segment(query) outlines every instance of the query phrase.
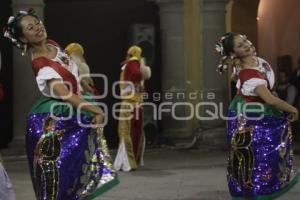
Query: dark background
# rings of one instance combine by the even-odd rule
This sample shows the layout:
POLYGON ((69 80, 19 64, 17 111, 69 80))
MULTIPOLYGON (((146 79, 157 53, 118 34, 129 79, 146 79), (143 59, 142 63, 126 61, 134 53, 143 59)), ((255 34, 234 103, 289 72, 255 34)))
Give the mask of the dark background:
MULTIPOLYGON (((125 58, 128 47, 132 45, 130 30, 131 26, 136 23, 151 24, 155 26, 154 61, 151 67, 153 76, 146 86, 149 93, 160 92, 160 53, 159 12, 158 8, 154 3, 141 0, 87 0, 83 1, 77 0, 45 0, 44 20, 48 34, 48 38, 52 39, 59 43, 63 48, 68 44, 72 42, 77 42, 84 46, 85 52, 85 57, 90 67, 92 73, 101 73, 107 75, 109 83, 108 87, 109 91, 108 96, 100 101, 107 104, 109 110, 112 107, 113 103, 120 101, 113 98, 111 90, 113 82, 119 80, 121 66, 120 64, 125 58)), ((1 81, 4 85, 7 99, 2 104, 6 109, 4 121, 1 120, 1 145, 5 144, 12 139, 12 99, 11 95, 12 81, 12 57, 11 48, 5 38, 1 37, 1 47, 3 56, 3 68, 1 72, 1 81)), ((118 145, 117 126, 117 121, 111 118, 111 109, 109 112, 109 122, 105 129, 105 134, 108 141, 109 145, 114 147, 118 145)), ((5 24, 11 12, 11 2, 7 0, 2 0, 0 9, 1 17, 1 28, 5 24)), ((101 81, 96 81, 99 90, 103 91, 101 81)), ((3 118, 3 112, 1 107, 1 117, 3 118)))
POLYGON ((7 0, 1 0, 0 5, 0 23, 1 33, 0 40, 0 49, 2 56, 2 66, 0 74, 0 81, 4 88, 4 101, 0 102, 0 148, 6 147, 8 143, 12 140, 13 135, 12 114, 12 86, 13 88, 12 75, 13 70, 12 67, 12 48, 9 41, 5 38, 3 36, 2 30, 12 12, 11 5, 11 1, 7 0))

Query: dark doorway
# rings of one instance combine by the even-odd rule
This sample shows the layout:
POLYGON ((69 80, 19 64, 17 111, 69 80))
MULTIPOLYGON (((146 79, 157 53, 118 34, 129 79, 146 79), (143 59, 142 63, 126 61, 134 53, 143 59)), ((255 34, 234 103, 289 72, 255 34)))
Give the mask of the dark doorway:
MULTIPOLYGON (((4 92, 4 99, 0 103, 0 148, 5 148, 12 139, 13 137, 12 114, 12 90, 13 86, 12 79, 12 75, 13 71, 12 66, 12 48, 10 43, 5 37, 0 37, 0 49, 2 57, 2 67, 0 73, 0 81, 2 84, 4 92)), ((12 15, 11 2, 10 0, 2 0, 0 8, 0 18, 1 36, 2 34, 2 28, 5 26, 10 15, 12 15)))
MULTIPOLYGON (((159 13, 158 8, 155 3, 144 0, 87 0, 83 1, 75 0, 46 0, 45 15, 45 21, 47 28, 49 38, 56 40, 62 47, 71 42, 77 42, 83 45, 85 49, 85 57, 93 73, 101 73, 107 75, 109 84, 108 87, 108 96, 100 101, 106 103, 109 109, 112 108, 113 104, 120 101, 112 97, 112 84, 119 79, 121 67, 120 63, 125 59, 127 49, 130 45, 132 36, 130 34, 132 25, 137 24, 152 24, 155 30, 154 61, 152 65, 152 71, 153 77, 146 87, 150 93, 156 92, 160 92, 160 53, 159 30, 159 13)), ((117 121, 112 117, 111 110, 109 110, 109 122, 105 129, 105 134, 108 141, 109 145, 114 147, 118 145, 117 125, 117 121)), ((101 82, 95 81, 101 92, 101 82)))

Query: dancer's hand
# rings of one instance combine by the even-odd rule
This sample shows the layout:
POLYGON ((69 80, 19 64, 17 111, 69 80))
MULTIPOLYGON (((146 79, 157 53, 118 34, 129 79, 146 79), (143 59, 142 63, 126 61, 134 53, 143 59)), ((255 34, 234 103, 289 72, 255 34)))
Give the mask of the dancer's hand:
POLYGON ((99 129, 99 127, 104 121, 104 115, 103 111, 99 114, 97 114, 95 115, 93 120, 92 121, 92 125, 94 125, 96 130, 98 127, 99 129))
POLYGON ((81 83, 81 85, 83 89, 85 92, 89 92, 93 93, 94 91, 93 87, 93 83, 88 79, 87 78, 83 78, 80 83, 81 83))
POLYGON ((290 113, 288 117, 288 121, 293 122, 298 120, 299 116, 299 114, 297 108, 294 107, 293 112, 290 112, 290 113))

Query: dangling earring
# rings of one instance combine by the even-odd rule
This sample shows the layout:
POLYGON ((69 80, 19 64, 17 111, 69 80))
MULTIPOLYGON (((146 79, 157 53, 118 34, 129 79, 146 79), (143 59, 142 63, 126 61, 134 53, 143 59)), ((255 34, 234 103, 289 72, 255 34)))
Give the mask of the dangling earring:
POLYGON ((26 42, 23 46, 23 49, 21 53, 22 56, 25 56, 27 52, 27 46, 26 42))

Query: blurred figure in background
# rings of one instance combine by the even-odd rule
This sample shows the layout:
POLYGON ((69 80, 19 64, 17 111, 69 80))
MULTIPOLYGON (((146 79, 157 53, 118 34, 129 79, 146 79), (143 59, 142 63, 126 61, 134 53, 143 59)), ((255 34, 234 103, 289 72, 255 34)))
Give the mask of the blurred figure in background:
POLYGON ((17 199, 15 197, 14 189, 13 191, 12 185, 8 176, 2 164, 1 153, 0 155, 0 199, 3 200, 13 200, 17 199))
MULTIPOLYGON (((289 82, 296 87, 296 88, 298 92, 296 98, 295 103, 294 103, 296 108, 300 111, 300 56, 298 59, 297 67, 291 74, 289 78, 289 82)), ((297 132, 294 132, 299 134, 296 134, 296 140, 298 139, 299 140, 297 137, 300 133, 300 119, 293 124, 293 129, 297 132)))
POLYGON ((84 50, 82 46, 78 43, 69 43, 65 49, 68 55, 71 57, 78 67, 78 72, 81 77, 80 83, 82 91, 85 92, 89 92, 95 95, 100 95, 98 90, 97 90, 93 81, 90 74, 90 69, 84 57, 84 50))
POLYGON ((144 85, 144 81, 149 79, 151 75, 150 67, 146 66, 144 61, 142 57, 142 49, 137 46, 133 46, 128 49, 127 53, 127 57, 121 70, 120 81, 120 90, 122 102, 119 120, 118 135, 119 133, 119 146, 115 161, 114 166, 116 170, 131 171, 137 169, 138 165, 143 165, 143 157, 145 146, 145 137, 143 129, 143 118, 144 113, 142 105, 143 101, 144 85))
POLYGON ((279 98, 285 101, 291 105, 295 105, 296 104, 297 90, 297 89, 293 84, 289 83, 288 77, 288 73, 285 71, 280 71, 278 74, 278 85, 276 89, 276 91, 278 95, 279 98))
POLYGON ((300 57, 298 60, 297 68, 291 73, 289 78, 289 82, 292 84, 297 88, 298 92, 298 96, 299 96, 300 86, 300 57))

